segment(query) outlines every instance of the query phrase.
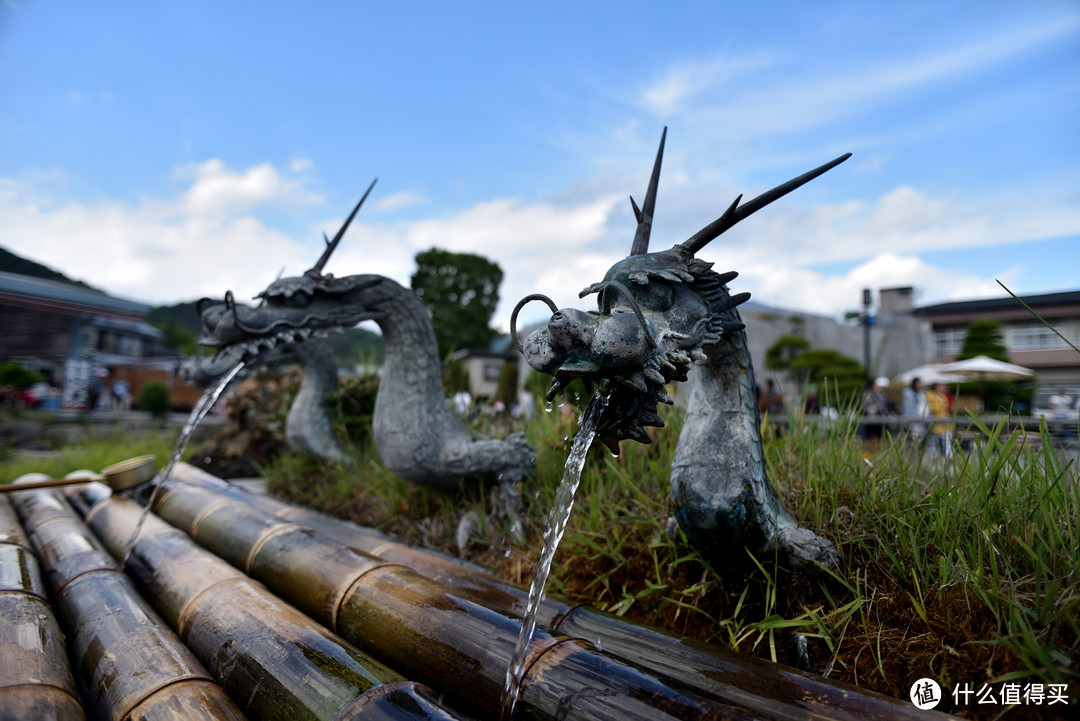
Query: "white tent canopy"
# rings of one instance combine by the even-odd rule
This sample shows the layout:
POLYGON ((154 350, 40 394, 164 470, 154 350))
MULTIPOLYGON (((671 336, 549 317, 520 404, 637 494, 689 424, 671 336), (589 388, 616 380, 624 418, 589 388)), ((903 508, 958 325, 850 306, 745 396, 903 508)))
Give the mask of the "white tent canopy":
POLYGON ((946 372, 942 370, 942 364, 929 363, 917 367, 895 376, 895 380, 906 385, 910 384, 915 378, 919 378, 923 383, 925 387, 937 383, 944 383, 948 384, 961 382, 965 379, 962 375, 946 372))
POLYGON ((941 371, 962 376, 964 380, 973 381, 1000 381, 1017 380, 1034 376, 1035 372, 1030 369, 1017 365, 994 359, 983 355, 939 366, 941 371))

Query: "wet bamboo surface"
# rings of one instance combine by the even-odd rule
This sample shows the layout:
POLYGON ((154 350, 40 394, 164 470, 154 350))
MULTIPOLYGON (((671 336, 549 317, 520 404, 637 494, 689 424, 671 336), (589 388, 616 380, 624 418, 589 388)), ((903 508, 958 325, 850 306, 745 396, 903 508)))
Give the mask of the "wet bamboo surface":
MULTIPOLYGON (((182 639, 248 713, 257 718, 293 720, 346 718, 449 721, 459 718, 435 702, 433 693, 377 662, 274 595, 260 583, 193 543, 187 535, 151 516, 135 544, 126 569, 182 639)), ((78 508, 86 510, 88 522, 115 557, 120 555, 142 512, 137 505, 122 499, 112 499, 100 486, 68 491, 78 508)))
MULTIPOLYGON (((761 718, 790 719, 925 719, 925 713, 904 701, 742 654, 632 623, 586 606, 571 607, 553 600, 543 601, 538 623, 553 631, 593 642, 606 653, 720 701, 747 709, 761 718)), ((252 494, 187 464, 180 464, 171 477, 217 494, 220 498, 248 502, 280 520, 312 527, 345 546, 366 551, 384 561, 404 565, 451 588, 455 594, 507 615, 520 616, 527 602, 527 592, 504 584, 478 568, 440 554, 399 544, 380 533, 260 494, 252 494)), ((181 527, 195 518, 190 507, 174 518, 181 527)))
POLYGON ((190 652, 145 603, 80 518, 55 490, 17 491, 9 497, 41 562, 59 622, 68 637, 74 666, 81 672, 83 689, 96 716, 108 720, 188 718, 198 720, 241 721, 245 718, 190 652))
POLYGON ((59 721, 81 721, 86 718, 69 663, 62 632, 49 604, 38 560, 7 497, 0 497, 0 721, 19 719, 43 719, 59 721))
MULTIPOLYGON (((388 563, 342 545, 309 528, 275 518, 244 502, 170 479, 156 508, 160 516, 259 580, 366 651, 410 677, 439 690, 453 707, 482 718, 498 718, 506 670, 520 629, 520 621, 454 595, 449 589, 399 564, 388 563)), ((566 656, 570 661, 557 665, 544 663, 527 672, 515 718, 616 719, 711 719, 747 717, 742 711, 664 682, 627 664, 602 656, 587 642, 563 645, 564 639, 540 633, 532 646, 531 662, 557 649, 552 658, 566 656), (597 695, 605 697, 603 709, 594 708, 584 700, 597 695)), ((98 508, 90 510, 92 525, 97 529, 98 508)))
MULTIPOLYGON (((27 505, 23 520, 35 547, 57 527, 72 530, 40 552, 58 599, 71 594, 85 598, 86 611, 114 602, 86 579, 110 577, 129 585, 131 576, 195 656, 253 718, 461 719, 434 699, 474 719, 498 719, 505 673, 519 630, 525 593, 454 559, 397 544, 380 533, 250 494, 182 463, 164 491, 135 545, 124 575, 117 571, 111 555, 119 556, 142 510, 98 483, 68 488, 69 506, 53 490, 14 493, 12 499, 27 505)), ((532 645, 514 719, 569 719, 914 718, 914 706, 761 661, 632 625, 592 609, 546 601, 542 621, 559 630, 538 634, 532 645)), ((200 718, 208 702, 191 693, 182 697, 188 708, 159 706, 151 715, 139 704, 123 718, 200 718)), ((127 656, 122 640, 102 637, 100 647, 116 641, 106 655, 127 656)), ((0 549, 8 535, 0 506, 0 549)), ((77 643, 76 658, 86 659, 77 643)))

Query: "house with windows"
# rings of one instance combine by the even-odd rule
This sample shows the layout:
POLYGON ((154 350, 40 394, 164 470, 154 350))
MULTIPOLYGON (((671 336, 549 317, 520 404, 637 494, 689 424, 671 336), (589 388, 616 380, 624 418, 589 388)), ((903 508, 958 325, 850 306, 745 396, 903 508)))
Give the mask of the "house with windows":
POLYGON ((137 398, 142 386, 153 380, 172 387, 174 402, 186 394, 198 398, 198 389, 176 382, 175 370, 180 358, 162 347, 163 333, 145 321, 149 306, 74 284, 0 271, 0 361, 12 360, 45 375, 50 385, 60 390, 60 402, 66 408, 100 407, 106 403, 105 391, 121 377, 130 386, 131 398, 137 398))
POLYGON ((1001 324, 1005 343, 1011 362, 1035 370, 1040 385, 1080 386, 1080 354, 1068 344, 1080 346, 1080 290, 1019 297, 1032 311, 1008 294, 998 298, 944 303, 917 308, 913 313, 929 324, 933 340, 932 362, 953 361, 962 348, 968 325, 975 320, 991 319, 1001 324), (1046 321, 1042 322, 1031 311, 1046 321))

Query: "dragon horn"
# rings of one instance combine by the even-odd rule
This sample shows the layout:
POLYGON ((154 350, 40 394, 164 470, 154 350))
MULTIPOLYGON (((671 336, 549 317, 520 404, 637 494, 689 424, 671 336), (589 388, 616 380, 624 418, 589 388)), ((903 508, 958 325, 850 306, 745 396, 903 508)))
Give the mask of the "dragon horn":
MULTIPOLYGON (((362 196, 353 210, 345 221, 333 240, 325 241, 326 246, 322 255, 315 265, 304 274, 307 275, 319 275, 343 236, 349 225, 377 182, 377 177, 362 196)), ((324 241, 326 236, 324 232, 324 241)))
POLYGON ((640 212, 634 204, 635 215, 638 221, 638 226, 629 256, 647 253, 648 249, 662 159, 667 129, 665 125, 647 191, 640 212))
POLYGON ((740 195, 722 216, 703 228, 681 245, 692 253, 695 253, 724 232, 750 215, 848 159, 852 153, 847 153, 821 166, 770 190, 739 206, 740 195))

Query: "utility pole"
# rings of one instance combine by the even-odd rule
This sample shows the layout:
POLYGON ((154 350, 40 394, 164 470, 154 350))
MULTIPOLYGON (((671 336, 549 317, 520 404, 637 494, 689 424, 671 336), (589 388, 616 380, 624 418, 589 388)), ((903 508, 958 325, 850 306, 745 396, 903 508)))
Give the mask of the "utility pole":
POLYGON ((871 376, 871 341, 870 337, 871 327, 874 323, 874 319, 870 313, 872 301, 871 289, 865 287, 862 292, 862 300, 863 310, 861 316, 861 321, 863 328, 864 354, 864 373, 865 381, 869 383, 871 376))

